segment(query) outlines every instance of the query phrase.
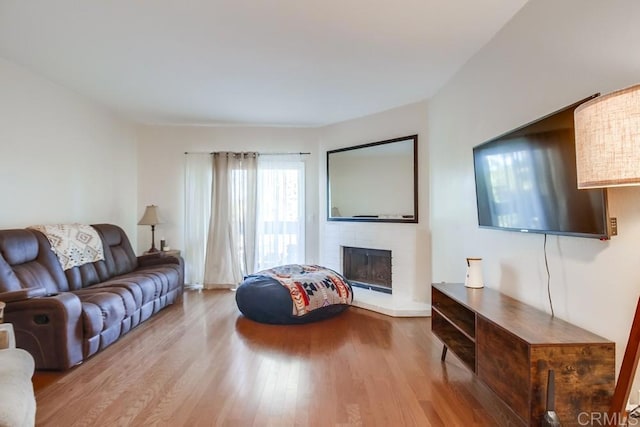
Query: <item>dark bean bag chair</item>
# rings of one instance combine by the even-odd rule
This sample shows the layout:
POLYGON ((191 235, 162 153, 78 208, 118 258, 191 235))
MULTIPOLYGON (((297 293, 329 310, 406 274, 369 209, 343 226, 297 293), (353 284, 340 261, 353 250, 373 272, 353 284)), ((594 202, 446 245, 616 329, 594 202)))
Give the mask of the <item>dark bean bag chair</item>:
POLYGON ((351 305, 353 296, 351 285, 343 276, 334 271, 320 266, 295 264, 276 267, 247 276, 236 291, 236 303, 243 315, 252 320, 263 323, 274 324, 299 324, 317 321, 329 318, 343 312, 351 305))

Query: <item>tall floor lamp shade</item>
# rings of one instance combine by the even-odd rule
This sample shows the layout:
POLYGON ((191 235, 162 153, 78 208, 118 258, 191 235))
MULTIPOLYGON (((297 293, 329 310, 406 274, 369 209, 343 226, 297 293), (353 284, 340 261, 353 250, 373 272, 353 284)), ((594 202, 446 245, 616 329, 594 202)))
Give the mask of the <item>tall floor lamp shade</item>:
POLYGON ((151 247, 147 252, 157 252, 158 250, 155 246, 155 226, 160 223, 158 213, 158 207, 155 205, 147 205, 144 213, 137 225, 150 225, 152 233, 152 242, 151 247))
MULTIPOLYGON (((575 133, 578 188, 595 188, 640 185, 640 84, 589 100, 575 109, 575 133)), ((609 412, 610 425, 616 425, 620 422, 628 400, 640 355, 640 299, 639 299, 609 412)))
POLYGON ((575 128, 578 189, 640 185, 640 84, 593 99, 575 108, 575 128))

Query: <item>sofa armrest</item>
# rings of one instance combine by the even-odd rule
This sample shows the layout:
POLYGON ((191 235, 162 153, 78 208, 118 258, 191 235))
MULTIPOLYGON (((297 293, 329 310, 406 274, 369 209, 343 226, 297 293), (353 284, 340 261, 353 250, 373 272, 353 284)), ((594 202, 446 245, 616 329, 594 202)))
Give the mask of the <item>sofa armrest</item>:
POLYGON ((20 289, 20 290, 4 292, 0 293, 0 301, 7 303, 28 299, 36 297, 40 297, 45 296, 47 292, 45 288, 41 287, 29 287, 31 288, 20 289))
POLYGON ((162 252, 158 253, 149 254, 137 257, 138 264, 137 269, 152 269, 157 266, 162 266, 175 268, 179 275, 176 285, 179 289, 179 295, 182 295, 184 288, 184 261, 182 257, 178 255, 168 255, 162 252))
POLYGON ((144 255, 137 257, 138 267, 145 267, 157 265, 170 264, 176 264, 180 265, 182 262, 182 258, 171 255, 167 255, 159 252, 157 253, 144 255))
POLYGON ((16 346, 27 350, 34 358, 37 369, 65 370, 83 361, 82 340, 83 336, 82 315, 82 308, 80 300, 77 296, 69 292, 62 293, 16 301, 6 305, 5 312, 5 320, 13 324, 16 340, 16 346))

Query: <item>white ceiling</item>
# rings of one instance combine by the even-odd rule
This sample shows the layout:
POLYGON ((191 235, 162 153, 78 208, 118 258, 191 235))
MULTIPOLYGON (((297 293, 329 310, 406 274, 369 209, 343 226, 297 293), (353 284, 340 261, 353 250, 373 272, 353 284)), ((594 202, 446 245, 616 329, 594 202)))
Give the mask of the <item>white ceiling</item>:
POLYGON ((233 124, 312 126, 328 124, 366 115, 429 98, 525 4, 526 0, 137 0, 82 1, 73 0, 0 0, 0 55, 110 108, 132 121, 157 124, 233 124))

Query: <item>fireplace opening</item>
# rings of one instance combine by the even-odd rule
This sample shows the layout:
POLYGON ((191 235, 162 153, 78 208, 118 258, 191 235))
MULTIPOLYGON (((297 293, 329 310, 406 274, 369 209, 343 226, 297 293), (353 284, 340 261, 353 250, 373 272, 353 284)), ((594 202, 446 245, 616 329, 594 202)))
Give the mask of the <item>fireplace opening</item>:
POLYGON ((355 286, 391 294, 392 292, 392 280, 391 251, 365 248, 348 247, 343 246, 343 269, 345 277, 355 286))

